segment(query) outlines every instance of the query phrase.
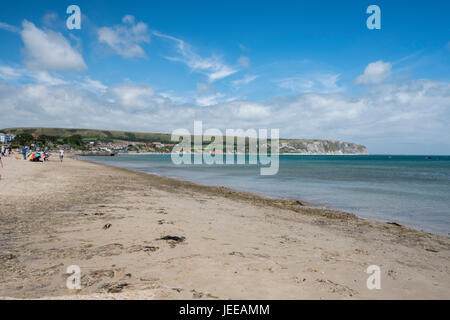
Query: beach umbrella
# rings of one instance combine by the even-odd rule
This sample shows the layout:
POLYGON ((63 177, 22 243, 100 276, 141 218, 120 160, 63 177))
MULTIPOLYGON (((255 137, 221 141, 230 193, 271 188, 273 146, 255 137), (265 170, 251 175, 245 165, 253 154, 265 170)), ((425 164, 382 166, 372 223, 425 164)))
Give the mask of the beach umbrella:
POLYGON ((33 160, 40 157, 40 153, 38 152, 33 152, 29 154, 28 154, 27 158, 30 160, 33 160))

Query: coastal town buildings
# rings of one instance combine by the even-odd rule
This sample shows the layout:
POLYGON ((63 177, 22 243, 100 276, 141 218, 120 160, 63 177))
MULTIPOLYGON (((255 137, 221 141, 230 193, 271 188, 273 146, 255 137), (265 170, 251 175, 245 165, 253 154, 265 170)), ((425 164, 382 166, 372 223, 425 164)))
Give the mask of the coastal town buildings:
POLYGON ((0 133, 0 143, 5 144, 6 144, 12 141, 15 137, 15 135, 8 134, 2 133, 0 133))

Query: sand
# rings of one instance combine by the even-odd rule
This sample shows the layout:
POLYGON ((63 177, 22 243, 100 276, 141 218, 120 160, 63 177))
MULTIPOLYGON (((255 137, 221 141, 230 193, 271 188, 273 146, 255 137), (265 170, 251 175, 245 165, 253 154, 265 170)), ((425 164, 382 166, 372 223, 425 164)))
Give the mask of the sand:
POLYGON ((49 163, 35 163, 3 157, 5 168, 1 169, 0 196, 0 296, 4 298, 85 299, 450 299, 449 238, 412 230, 401 226, 361 219, 351 214, 306 206, 300 201, 267 199, 252 194, 215 187, 209 187, 68 158, 61 165, 54 155, 49 163), (81 270, 82 290, 69 290, 66 286, 68 265, 78 265, 81 270), (381 272, 381 289, 368 290, 366 268, 371 265, 379 265, 381 272), (165 236, 178 237, 173 240, 162 240, 165 236))

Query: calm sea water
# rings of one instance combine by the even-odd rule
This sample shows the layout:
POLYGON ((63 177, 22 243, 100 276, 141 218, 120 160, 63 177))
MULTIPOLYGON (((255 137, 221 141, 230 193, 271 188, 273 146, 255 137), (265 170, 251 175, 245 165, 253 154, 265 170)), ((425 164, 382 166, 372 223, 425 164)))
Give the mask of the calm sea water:
POLYGON ((293 198, 306 201, 316 205, 354 213, 362 217, 385 221, 395 221, 414 228, 444 235, 450 235, 450 156, 396 156, 380 155, 358 156, 314 156, 284 155, 280 156, 280 168, 278 174, 273 176, 261 176, 258 165, 174 165, 169 155, 121 155, 114 157, 86 157, 85 159, 139 171, 192 181, 203 184, 229 187, 238 190, 250 191, 264 196, 284 198, 293 198))

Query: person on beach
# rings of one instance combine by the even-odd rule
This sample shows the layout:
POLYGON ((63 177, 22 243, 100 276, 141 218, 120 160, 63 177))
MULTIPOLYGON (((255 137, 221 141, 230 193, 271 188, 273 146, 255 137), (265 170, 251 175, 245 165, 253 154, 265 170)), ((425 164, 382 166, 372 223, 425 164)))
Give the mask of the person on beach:
MULTIPOLYGON (((0 153, 0 163, 2 169, 3 167, 2 157, 0 153)), ((1 173, 0 175, 0 181, 1 179, 1 173)))
POLYGON ((59 150, 59 156, 61 164, 63 161, 64 154, 64 150, 62 149, 59 150))
POLYGON ((28 148, 29 147, 25 146, 22 148, 23 159, 26 160, 26 156, 28 148))

